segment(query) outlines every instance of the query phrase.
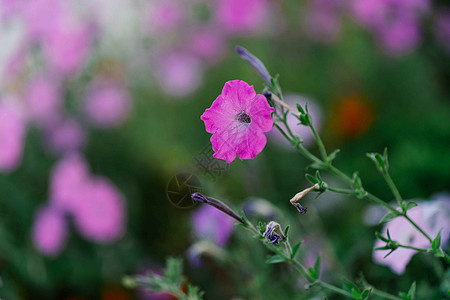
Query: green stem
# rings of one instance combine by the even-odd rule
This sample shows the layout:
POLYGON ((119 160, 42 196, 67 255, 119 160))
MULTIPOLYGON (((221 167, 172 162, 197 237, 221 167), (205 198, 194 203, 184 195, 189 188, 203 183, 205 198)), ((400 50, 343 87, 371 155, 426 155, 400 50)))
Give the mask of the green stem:
POLYGON ((373 294, 383 298, 386 299, 399 300, 403 300, 403 298, 396 296, 390 294, 383 291, 377 289, 371 286, 373 294))
POLYGON ((323 288, 345 296, 354 299, 356 299, 354 295, 342 289, 326 283, 322 281, 320 281, 316 284, 319 286, 323 288))
POLYGON ((422 230, 413 220, 408 217, 410 216, 407 216, 406 211, 403 216, 419 231, 430 241, 431 244, 432 242, 433 241, 431 237, 422 230))
POLYGON ((354 190, 350 189, 346 189, 336 188, 328 187, 327 189, 331 191, 336 193, 347 194, 356 194, 356 192, 354 190))
POLYGON ((390 211, 394 212, 400 215, 400 213, 394 208, 379 198, 373 195, 374 194, 367 193, 366 197, 373 202, 374 202, 379 205, 384 207, 390 211))
POLYGON ((425 252, 427 253, 432 252, 432 249, 419 248, 411 246, 406 245, 398 244, 398 247, 409 249, 415 250, 421 252, 425 252))
POLYGON ((402 207, 403 200, 397 188, 388 172, 387 171, 382 173, 388 185, 397 201, 400 207, 402 207))
POLYGON ((325 162, 327 162, 328 158, 327 154, 326 149, 320 137, 316 131, 311 122, 309 125, 309 126, 316 140, 319 150, 321 154, 322 160, 325 162))
POLYGON ((350 184, 350 186, 353 186, 353 182, 352 178, 351 178, 341 171, 335 167, 331 165, 327 165, 327 169, 332 173, 339 177, 350 184))

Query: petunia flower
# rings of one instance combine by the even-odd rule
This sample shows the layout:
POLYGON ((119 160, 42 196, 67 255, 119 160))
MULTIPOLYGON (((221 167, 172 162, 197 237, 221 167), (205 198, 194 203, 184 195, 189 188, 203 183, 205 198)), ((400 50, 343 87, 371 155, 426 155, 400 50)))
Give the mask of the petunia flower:
POLYGON ((240 159, 252 159, 263 150, 266 144, 267 140, 264 134, 272 129, 273 125, 273 121, 271 114, 274 110, 268 103, 265 97, 261 94, 256 94, 253 86, 249 86, 246 82, 239 80, 233 80, 226 83, 221 93, 212 104, 210 108, 206 109, 201 118, 204 122, 206 127, 206 131, 213 134, 211 138, 212 147, 215 158, 222 159, 229 163, 235 159, 237 154, 240 159))
POLYGON ((41 253, 47 256, 57 256, 65 246, 68 235, 68 228, 64 213, 49 206, 46 206, 39 209, 35 217, 33 228, 33 242, 37 250, 41 253))

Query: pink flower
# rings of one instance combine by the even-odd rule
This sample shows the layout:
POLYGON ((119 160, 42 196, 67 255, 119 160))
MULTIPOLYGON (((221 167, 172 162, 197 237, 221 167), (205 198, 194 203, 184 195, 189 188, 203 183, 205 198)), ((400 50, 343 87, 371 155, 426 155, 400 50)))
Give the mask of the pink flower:
POLYGON ((246 82, 238 80, 234 80, 226 83, 221 93, 212 104, 210 108, 206 109, 201 118, 204 122, 206 127, 206 131, 213 134, 211 138, 212 147, 214 151, 214 158, 223 159, 230 164, 235 158, 237 153, 240 159, 253 159, 256 155, 262 151, 266 144, 267 140, 264 134, 272 129, 273 125, 273 120, 270 114, 275 110, 268 103, 264 96, 255 92, 253 86, 249 86, 246 82))
POLYGON ((47 256, 57 256, 61 251, 65 245, 68 235, 68 230, 66 221, 63 213, 50 207, 43 207, 37 212, 33 227, 33 242, 38 251, 47 256))
POLYGON ((47 126, 46 131, 46 140, 48 144, 49 149, 58 153, 63 153, 69 151, 75 151, 80 149, 84 145, 85 141, 85 132, 83 127, 73 118, 68 117, 57 121, 47 126))
MULTIPOLYGON (((450 198, 448 194, 443 194, 437 196, 435 201, 420 202, 418 206, 413 208, 408 211, 408 216, 417 224, 429 235, 433 238, 437 235, 440 229, 442 229, 441 236, 441 247, 444 248, 448 241, 450 234, 449 230, 450 226, 450 198)), ((407 245, 419 248, 431 248, 429 240, 424 236, 412 225, 404 218, 398 217, 387 223, 386 223, 381 234, 386 237, 387 228, 389 230, 391 239, 403 245, 407 245)), ((391 250, 374 250, 373 257, 376 262, 383 265, 389 266, 394 273, 398 274, 402 274, 411 259, 418 251, 404 248, 399 248, 385 258, 383 257, 391 250)), ((381 247, 385 246, 385 242, 378 240, 375 243, 375 247, 381 247)))
POLYGON ((333 42, 337 39, 340 32, 341 23, 340 16, 340 10, 341 2, 334 0, 314 0, 309 2, 308 9, 305 16, 306 29, 311 38, 324 43, 329 43, 333 42))
POLYGON ((90 50, 92 37, 92 29, 88 25, 77 22, 70 22, 64 19, 53 27, 51 32, 47 34, 43 40, 42 39, 44 52, 49 63, 59 72, 65 75, 72 75, 78 72, 86 60, 90 50))
POLYGON ((24 143, 25 131, 26 127, 23 118, 20 114, 19 110, 3 99, 0 102, 0 172, 8 172, 14 170, 19 164, 21 160, 24 143))
POLYGON ((204 205, 197 209, 194 213, 192 217, 192 222, 193 230, 197 237, 204 239, 210 240, 214 242, 220 246, 225 246, 227 243, 233 231, 234 227, 234 221, 221 211, 209 205, 204 205))
POLYGON ((191 93, 199 87, 202 79, 202 66, 200 60, 196 57, 188 53, 180 52, 172 52, 174 53, 165 54, 159 57, 157 65, 157 79, 162 89, 168 94, 172 96, 179 97, 184 96, 191 93))
POLYGON ((227 31, 231 33, 242 33, 246 34, 250 33, 254 33, 261 30, 267 22, 269 15, 269 2, 266 0, 218 0, 216 7, 216 16, 220 25, 227 31))
POLYGON ((123 84, 105 79, 98 79, 94 81, 89 89, 84 105, 85 112, 91 123, 96 126, 105 128, 119 125, 125 121, 130 111, 131 101, 128 92, 123 84))
POLYGON ((225 37, 223 35, 220 31, 206 27, 194 29, 189 35, 188 39, 185 43, 189 48, 191 52, 208 62, 214 63, 221 59, 227 50, 225 37))
POLYGON ((77 153, 71 153, 64 156, 53 169, 52 172, 50 182, 50 203, 55 207, 62 211, 69 213, 75 212, 80 200, 79 192, 81 191, 86 183, 89 179, 89 168, 82 156, 77 153))
POLYGON ((98 177, 90 179, 80 191, 80 199, 74 214, 74 222, 81 235, 88 239, 101 243, 108 243, 113 242, 121 237, 124 231, 125 219, 124 200, 121 194, 111 182, 104 178, 98 177))
POLYGON ((58 81, 49 77, 36 77, 29 82, 26 92, 26 101, 29 112, 31 118, 39 124, 49 123, 59 115, 61 103, 61 93, 58 81))
POLYGON ((159 0, 150 2, 147 8, 146 15, 146 26, 151 34, 165 34, 169 32, 177 29, 182 26, 186 19, 186 15, 187 9, 183 5, 182 1, 174 0, 159 0))

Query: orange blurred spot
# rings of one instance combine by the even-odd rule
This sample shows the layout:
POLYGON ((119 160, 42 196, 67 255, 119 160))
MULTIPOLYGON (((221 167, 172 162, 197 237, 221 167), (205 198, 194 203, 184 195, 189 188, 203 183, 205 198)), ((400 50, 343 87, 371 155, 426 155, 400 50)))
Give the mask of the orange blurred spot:
POLYGON ((372 106, 368 100, 359 93, 355 93, 340 99, 334 109, 333 116, 331 120, 332 128, 339 136, 350 138, 355 138, 366 132, 372 124, 374 119, 374 111, 372 106))
POLYGON ((131 298, 129 294, 124 288, 117 286, 109 286, 105 288, 104 289, 102 293, 102 300, 130 300, 131 298))

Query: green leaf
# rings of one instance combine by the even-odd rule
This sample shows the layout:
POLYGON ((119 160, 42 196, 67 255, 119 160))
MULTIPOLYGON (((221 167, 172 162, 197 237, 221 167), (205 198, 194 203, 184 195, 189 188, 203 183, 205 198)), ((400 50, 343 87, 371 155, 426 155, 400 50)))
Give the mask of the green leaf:
POLYGON ((169 257, 166 262, 166 268, 164 272, 164 278, 173 283, 179 282, 181 278, 182 272, 182 260, 177 258, 169 257))
POLYGON ((299 242, 295 245, 294 246, 292 250, 291 257, 291 259, 293 259, 297 253, 300 247, 303 242, 303 240, 299 242))
POLYGON ((318 275, 315 273, 314 269, 310 267, 309 269, 308 267, 308 272, 313 279, 318 279, 318 275))
POLYGON ((418 206, 418 204, 414 202, 408 202, 406 207, 405 210, 406 211, 407 211, 417 206, 418 206))
POLYGON ((382 241, 387 242, 390 240, 380 234, 379 232, 375 232, 375 236, 382 241))
POLYGON ((391 212, 387 213, 380 221, 379 224, 380 224, 390 221, 395 218, 399 216, 399 214, 395 212, 391 212))
POLYGON ((352 292, 352 288, 353 289, 359 290, 358 289, 355 284, 354 284, 351 282, 347 280, 343 280, 342 282, 343 289, 349 292, 352 292))
POLYGON ((414 281, 411 286, 408 292, 408 295, 411 300, 415 300, 416 286, 416 282, 414 281))
POLYGON ((290 226, 289 225, 287 226, 286 227, 284 231, 284 235, 285 239, 288 237, 288 233, 290 226))
POLYGON ((351 291, 353 295, 354 295, 356 299, 361 299, 361 295, 360 293, 356 288, 352 288, 351 291))
POLYGON ((297 109, 301 114, 305 114, 305 112, 299 103, 298 105, 297 103, 297 109))
POLYGON ((407 293, 401 292, 399 292, 398 295, 405 300, 410 300, 410 299, 407 293))
POLYGON ((313 184, 318 184, 319 182, 320 181, 316 179, 316 178, 309 174, 306 174, 305 177, 313 184))
POLYGON ((383 154, 383 158, 385 167, 385 169, 387 172, 389 168, 388 155, 388 150, 386 146, 383 154))
POLYGON ((321 259, 320 255, 318 255, 314 265, 314 271, 317 276, 317 278, 319 278, 321 269, 321 259))
POLYGON ((372 291, 372 290, 370 287, 369 289, 365 289, 361 294, 361 298, 364 300, 367 300, 369 298, 372 291))
POLYGON ((441 238, 441 230, 443 229, 441 229, 436 237, 432 242, 432 249, 435 250, 439 249, 440 248, 441 238))
POLYGON ((338 149, 334 150, 331 154, 328 155, 327 160, 328 163, 332 162, 336 157, 337 155, 340 151, 340 149, 338 149))
POLYGON ((273 264, 285 262, 286 260, 282 257, 278 255, 274 255, 272 256, 266 260, 266 263, 269 264, 273 264))

